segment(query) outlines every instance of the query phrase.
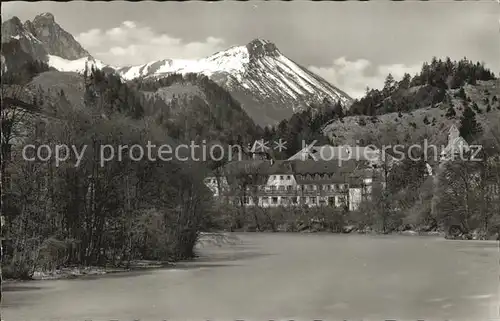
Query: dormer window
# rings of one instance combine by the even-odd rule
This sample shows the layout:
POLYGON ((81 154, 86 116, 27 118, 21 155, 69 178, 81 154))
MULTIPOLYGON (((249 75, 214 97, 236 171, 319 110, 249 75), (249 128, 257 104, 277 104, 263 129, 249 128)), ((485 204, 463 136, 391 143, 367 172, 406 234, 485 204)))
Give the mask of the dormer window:
POLYGON ((286 179, 289 180, 291 179, 291 176, 289 175, 287 175, 286 179))

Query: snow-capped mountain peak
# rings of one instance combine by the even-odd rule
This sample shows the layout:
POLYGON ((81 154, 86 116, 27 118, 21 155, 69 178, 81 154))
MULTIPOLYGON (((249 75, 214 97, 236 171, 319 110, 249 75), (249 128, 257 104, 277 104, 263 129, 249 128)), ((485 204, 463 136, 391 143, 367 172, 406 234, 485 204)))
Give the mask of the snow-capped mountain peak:
POLYGON ((246 45, 248 51, 251 58, 256 59, 260 58, 264 56, 274 57, 282 54, 279 51, 275 44, 267 40, 259 39, 254 39, 246 45))
POLYGON ((229 72, 245 72, 245 67, 249 62, 249 52, 245 46, 235 46, 226 50, 218 52, 209 57, 196 60, 176 59, 165 59, 148 63, 143 65, 119 68, 118 71, 123 78, 127 80, 138 78, 159 77, 174 73, 179 73, 183 74, 190 73, 200 73, 211 77, 214 73, 229 72))
POLYGON ((112 69, 125 80, 140 78, 156 78, 165 77, 171 74, 180 74, 195 73, 207 76, 230 92, 252 118, 261 125, 273 124, 291 116, 295 112, 315 102, 323 101, 326 97, 332 103, 339 100, 347 107, 352 100, 349 96, 320 77, 286 57, 273 42, 261 39, 255 39, 244 45, 237 45, 204 58, 191 60, 183 59, 164 59, 135 66, 116 68, 95 59, 67 32, 57 23, 55 17, 49 13, 44 13, 37 16, 31 21, 25 21, 24 26, 16 16, 2 24, 2 42, 18 41, 21 49, 36 60, 40 60, 61 71, 83 72, 85 66, 112 69))
POLYGON ((285 118, 314 101, 320 101, 326 98, 332 102, 339 100, 347 107, 352 100, 349 96, 320 77, 283 55, 276 45, 270 41, 259 39, 255 39, 242 46, 234 46, 205 58, 196 60, 168 59, 152 62, 143 65, 121 68, 116 71, 125 79, 130 80, 137 78, 158 78, 174 74, 198 73, 207 76, 232 93, 249 115, 262 124, 270 124, 285 118))

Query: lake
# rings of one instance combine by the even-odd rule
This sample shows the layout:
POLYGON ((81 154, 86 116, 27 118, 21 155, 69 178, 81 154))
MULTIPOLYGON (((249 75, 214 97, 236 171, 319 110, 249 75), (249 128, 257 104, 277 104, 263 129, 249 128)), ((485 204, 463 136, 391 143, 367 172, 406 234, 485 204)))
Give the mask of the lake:
POLYGON ((2 318, 9 321, 54 320, 156 320, 321 320, 427 320, 463 320, 474 321, 499 320, 499 278, 500 274, 498 241, 452 241, 433 237, 271 233, 238 233, 239 242, 218 246, 207 244, 198 248, 200 257, 193 262, 180 263, 176 268, 129 272, 67 280, 16 282, 5 285, 2 307, 2 318))

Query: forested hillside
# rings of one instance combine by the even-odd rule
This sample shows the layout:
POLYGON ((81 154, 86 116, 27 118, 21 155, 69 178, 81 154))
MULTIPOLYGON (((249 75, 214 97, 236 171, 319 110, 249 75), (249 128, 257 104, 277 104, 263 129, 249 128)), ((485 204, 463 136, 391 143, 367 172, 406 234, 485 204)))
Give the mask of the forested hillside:
POLYGON ((185 75, 175 74, 156 80, 138 80, 133 82, 135 88, 144 94, 144 104, 147 109, 147 114, 168 130, 169 135, 181 140, 204 140, 214 142, 219 141, 226 144, 237 144, 244 146, 253 142, 262 130, 257 126, 241 107, 239 103, 223 88, 205 76, 193 73, 185 75))
POLYGON ((422 64, 421 72, 413 76, 405 74, 402 80, 396 82, 390 73, 385 80, 384 88, 380 90, 367 88, 366 96, 354 102, 350 109, 350 115, 364 115, 371 116, 395 112, 409 112, 421 108, 436 105, 447 100, 447 90, 452 89, 458 89, 466 84, 475 85, 480 81, 486 81, 495 79, 494 74, 481 63, 475 63, 465 58, 459 61, 453 61, 449 58, 444 60, 433 58, 430 64, 426 63, 422 64))
MULTIPOLYGON (((165 101, 156 95, 145 95, 145 91, 168 87, 170 81, 177 81, 175 77, 157 83, 127 84, 113 73, 90 68, 81 75, 47 70, 43 64, 29 62, 23 69, 19 69, 2 88, 2 187, 2 206, 6 224, 4 239, 4 278, 30 278, 35 271, 50 271, 65 266, 126 266, 136 260, 174 261, 191 257, 200 231, 209 229, 213 219, 211 194, 203 183, 205 172, 215 165, 209 161, 181 161, 175 157, 169 161, 152 161, 145 157, 139 158, 129 149, 113 155, 107 154, 109 161, 102 163, 104 146, 115 147, 153 144, 152 155, 158 155, 158 146, 169 145, 172 149, 189 139, 214 139, 224 144, 251 139, 258 129, 228 93, 205 78, 192 77, 185 80, 200 88, 204 96, 165 101), (65 159, 56 163, 54 158, 30 161, 23 159, 23 146, 69 146, 65 159), (82 158, 77 157, 75 150, 82 152, 82 158)), ((174 156, 190 157, 189 150, 174 156)), ((27 157, 36 156, 36 150, 27 157)))
POLYGON ((345 113, 340 103, 326 100, 301 113, 296 113, 291 119, 282 121, 279 125, 266 129, 266 137, 286 137, 289 144, 285 155, 292 155, 299 150, 302 138, 311 141, 318 138, 320 143, 328 141, 336 145, 347 144, 367 145, 371 144, 380 145, 383 141, 394 144, 415 142, 432 137, 434 142, 445 143, 448 128, 459 120, 465 107, 471 107, 481 123, 490 121, 488 115, 499 113, 500 85, 493 73, 481 63, 474 63, 464 58, 459 61, 444 60, 433 58, 430 64, 424 62, 421 72, 413 76, 406 74, 401 81, 395 81, 392 75, 388 75, 383 89, 368 89, 365 96, 354 101, 350 108, 345 113), (327 141, 321 136, 327 136, 327 141))

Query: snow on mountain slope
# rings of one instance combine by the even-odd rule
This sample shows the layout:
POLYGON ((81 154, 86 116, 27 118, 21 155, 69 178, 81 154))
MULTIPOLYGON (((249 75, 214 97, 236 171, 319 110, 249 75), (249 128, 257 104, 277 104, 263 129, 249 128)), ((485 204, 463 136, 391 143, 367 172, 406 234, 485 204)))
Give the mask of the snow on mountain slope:
POLYGON ((66 59, 56 56, 52 55, 48 55, 48 62, 47 60, 48 65, 60 71, 69 72, 80 72, 78 73, 84 72, 86 64, 89 69, 93 66, 98 69, 109 67, 102 62, 91 57, 86 57, 74 60, 70 60, 66 59))
POLYGON ((216 53, 212 56, 198 60, 166 59, 137 66, 120 68, 118 71, 124 79, 129 80, 142 77, 162 76, 173 73, 201 73, 207 76, 211 76, 215 73, 222 72, 245 72, 245 66, 249 61, 248 53, 243 45, 239 47, 232 47, 225 51, 216 53))
POLYGON ((260 125, 274 124, 289 117, 312 103, 321 101, 326 98, 332 103, 340 100, 347 109, 352 100, 349 96, 320 77, 284 56, 273 43, 264 40, 256 39, 243 46, 235 46, 206 58, 196 60, 166 59, 152 62, 138 66, 115 68, 93 58, 72 36, 56 23, 54 16, 50 12, 36 16, 33 21, 26 21, 23 25, 18 18, 13 17, 2 24, 2 44, 18 42, 20 49, 29 55, 35 60, 39 60, 60 71, 71 72, 83 72, 86 66, 113 71, 125 80, 140 78, 159 78, 174 73, 186 74, 191 73, 203 74, 226 89, 241 105, 249 115, 260 125))
POLYGON ((174 73, 200 73, 209 77, 219 74, 227 73, 234 77, 245 89, 261 91, 264 95, 277 90, 293 99, 310 94, 319 94, 334 100, 340 99, 344 103, 349 103, 350 99, 347 95, 326 82, 322 79, 301 67, 277 51, 277 55, 264 55, 252 61, 248 46, 261 46, 269 44, 273 46, 273 44, 263 40, 255 40, 246 46, 236 46, 215 54, 209 57, 198 60, 174 60, 168 59, 137 66, 121 68, 117 70, 124 79, 130 80, 141 77, 159 77, 174 73), (253 73, 263 78, 269 77, 271 81, 256 81, 255 77, 244 79, 253 73))
POLYGON ((199 60, 175 60, 169 59, 152 62, 138 66, 120 68, 116 71, 125 79, 130 80, 137 78, 159 78, 174 73, 199 73, 207 76, 228 90, 239 101, 250 116, 263 125, 272 124, 290 116, 295 112, 313 102, 322 100, 326 98, 332 102, 339 100, 347 107, 353 101, 347 94, 330 84, 325 80, 297 64, 282 54, 273 43, 264 40, 256 39, 244 46, 236 46, 199 60))

